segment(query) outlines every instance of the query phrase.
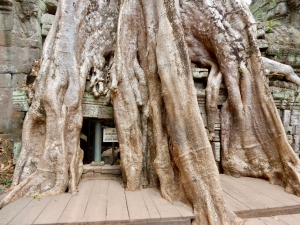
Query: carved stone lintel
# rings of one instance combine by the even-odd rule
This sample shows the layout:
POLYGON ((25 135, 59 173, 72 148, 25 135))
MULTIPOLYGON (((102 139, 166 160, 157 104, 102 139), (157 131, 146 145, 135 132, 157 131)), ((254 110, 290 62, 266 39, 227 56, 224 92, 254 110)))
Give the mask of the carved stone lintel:
POLYGON ((13 4, 11 0, 0 0, 0 11, 4 11, 11 12, 13 9, 13 4))

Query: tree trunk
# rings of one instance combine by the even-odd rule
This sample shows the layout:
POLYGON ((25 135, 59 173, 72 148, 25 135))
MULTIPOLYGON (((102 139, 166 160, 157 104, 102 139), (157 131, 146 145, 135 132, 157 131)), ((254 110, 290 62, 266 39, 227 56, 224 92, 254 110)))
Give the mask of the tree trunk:
POLYGON ((87 76, 93 71, 91 82, 92 91, 95 97, 104 95, 112 97, 121 155, 121 166, 127 190, 137 190, 145 186, 158 186, 164 198, 170 201, 183 201, 192 204, 196 217, 193 224, 242 224, 241 220, 227 208, 223 199, 219 177, 209 140, 201 118, 191 71, 191 61, 211 68, 208 80, 207 94, 208 132, 213 133, 220 82, 224 80, 228 93, 228 98, 222 109, 222 144, 224 151, 223 165, 227 173, 236 176, 245 175, 268 178, 273 182, 285 184, 289 191, 299 193, 299 162, 287 143, 283 128, 263 77, 261 58, 255 36, 255 23, 246 5, 238 1, 178 0, 121 0, 60 0, 55 22, 45 43, 41 67, 35 86, 35 98, 26 116, 23 129, 23 145, 14 176, 13 189, 0 203, 1 207, 18 198, 35 194, 46 196, 61 193, 67 189, 75 195, 81 173, 82 151, 79 146, 79 136, 82 123, 81 101, 87 76))

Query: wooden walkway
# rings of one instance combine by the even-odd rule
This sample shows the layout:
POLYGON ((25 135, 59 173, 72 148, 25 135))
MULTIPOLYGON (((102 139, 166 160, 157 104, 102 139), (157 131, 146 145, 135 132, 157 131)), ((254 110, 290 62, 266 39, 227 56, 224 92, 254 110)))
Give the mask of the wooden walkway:
MULTIPOLYGON (((91 224, 108 225, 119 225, 123 224, 142 225, 190 225, 194 216, 190 207, 181 203, 170 203, 161 197, 160 192, 156 189, 151 188, 133 192, 125 191, 117 181, 111 180, 89 180, 79 185, 79 193, 74 196, 67 193, 35 200, 31 197, 23 198, 8 205, 0 211, 0 225, 8 224, 12 225, 35 224, 60 224, 87 225, 91 224)), ((241 217, 246 218, 254 218, 246 220, 245 225, 257 224, 258 225, 263 224, 274 225, 272 224, 296 225, 300 225, 300 198, 284 192, 283 188, 275 185, 270 185, 267 181, 250 178, 234 178, 224 175, 220 175, 225 200, 229 208, 230 208, 241 217), (286 214, 294 214, 296 215, 283 216, 286 214)))
POLYGON ((160 193, 157 189, 151 188, 133 192, 125 191, 121 186, 118 181, 108 180, 89 180, 79 185, 79 193, 74 196, 68 193, 55 196, 46 197, 41 199, 34 199, 30 197, 23 198, 12 203, 0 210, 0 224, 20 225, 27 224, 82 224, 86 225, 91 224, 129 224, 140 225, 145 224, 150 225, 154 224, 175 225, 189 225, 194 217, 192 209, 181 203, 170 203, 161 197, 160 193))
POLYGON ((279 215, 293 214, 300 213, 300 197, 294 196, 296 195, 289 194, 284 191, 284 188, 277 185, 270 185, 267 181, 259 179, 245 177, 241 178, 235 178, 221 174, 220 173, 221 183, 223 190, 225 200, 230 209, 232 209, 239 217, 246 218, 266 217, 270 216, 279 215))
POLYGON ((290 215, 282 215, 269 217, 255 218, 251 219, 247 219, 244 224, 245 225, 299 225, 300 223, 300 214, 292 214, 290 215))

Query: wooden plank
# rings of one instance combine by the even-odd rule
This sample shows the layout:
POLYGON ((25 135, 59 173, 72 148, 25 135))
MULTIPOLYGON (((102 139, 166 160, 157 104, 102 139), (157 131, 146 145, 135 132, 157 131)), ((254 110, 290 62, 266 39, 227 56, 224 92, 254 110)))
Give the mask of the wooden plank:
POLYGON ((153 188, 149 188, 147 189, 146 189, 149 193, 155 205, 159 212, 162 219, 175 219, 182 218, 181 214, 179 212, 175 206, 163 198, 160 193, 159 190, 153 188))
POLYGON ((23 224, 32 224, 35 220, 40 214, 43 210, 49 203, 53 197, 54 196, 48 196, 50 197, 46 197, 39 199, 34 199, 21 210, 8 224, 12 224, 16 225, 23 224))
POLYGON ((287 224, 292 225, 299 225, 300 223, 300 214, 292 214, 290 215, 281 215, 277 216, 279 219, 287 224))
POLYGON ((8 193, 9 192, 5 193, 4 193, 0 195, 0 202, 8 193))
POLYGON ((249 219, 245 220, 244 225, 267 225, 263 222, 262 222, 260 218, 252 218, 254 219, 249 219))
POLYGON ((53 197, 51 201, 37 218, 34 222, 33 224, 56 224, 64 211, 66 207, 72 196, 71 194, 67 193, 63 194, 62 194, 54 196, 53 197))
POLYGON ((278 185, 273 185, 269 183, 269 182, 265 180, 247 177, 242 177, 244 178, 235 178, 238 179, 242 179, 242 181, 246 183, 247 182, 250 187, 250 185, 254 188, 259 189, 262 191, 267 192, 270 194, 272 194, 279 198, 280 196, 280 201, 284 201, 286 205, 298 205, 300 202, 300 197, 296 196, 297 195, 290 194, 284 191, 284 188, 278 185))
POLYGON ((24 208, 34 199, 31 197, 24 197, 26 198, 22 198, 9 204, 2 209, 0 211, 0 224, 6 224, 10 221, 24 208))
POLYGON ((148 190, 147 189, 143 189, 141 190, 143 198, 147 208, 149 214, 151 219, 153 220, 158 219, 160 219, 161 218, 159 213, 152 199, 149 194, 148 190))
POLYGON ((142 191, 140 190, 136 191, 125 191, 126 198, 128 209, 130 221, 142 220, 143 221, 149 220, 151 218, 145 203, 142 195, 142 191))
POLYGON ((234 179, 238 182, 243 184, 277 201, 286 206, 299 205, 299 203, 297 200, 298 197, 285 192, 283 188, 277 185, 276 185, 269 184, 269 182, 261 179, 246 177, 241 177, 243 178, 232 178, 234 179))
POLYGON ((263 217, 261 218, 260 218, 262 222, 268 225, 286 225, 288 224, 284 222, 279 220, 277 217, 263 217))
POLYGON ((226 203, 229 208, 233 211, 249 210, 251 209, 236 199, 225 192, 223 190, 223 196, 226 203))
POLYGON ((181 218, 185 218, 194 219, 195 218, 195 214, 194 216, 192 207, 181 202, 173 202, 173 204, 177 209, 181 215, 183 217, 181 218))
POLYGON ((69 223, 81 221, 82 218, 85 212, 89 197, 94 184, 94 181, 88 181, 81 183, 79 186, 79 191, 77 195, 73 196, 72 197, 68 203, 64 211, 58 221, 58 223, 69 223))
POLYGON ((106 211, 108 196, 107 198, 108 192, 109 181, 107 180, 95 180, 95 183, 91 192, 86 209, 85 213, 81 221, 84 222, 94 222, 105 221, 106 219, 106 211))
POLYGON ((108 191, 108 195, 107 212, 106 221, 113 221, 117 222, 124 221, 129 221, 128 211, 126 203, 125 192, 124 190, 117 181, 110 180, 109 183, 108 191))
POLYGON ((236 178, 229 176, 223 176, 222 180, 226 181, 224 182, 229 182, 235 185, 245 193, 251 193, 251 196, 248 197, 255 199, 260 202, 264 204, 269 208, 282 207, 286 206, 285 205, 269 197, 263 193, 259 192, 256 190, 252 188, 250 188, 246 185, 243 184, 237 181, 241 178, 236 178))
POLYGON ((245 205, 250 209, 262 209, 267 208, 267 206, 251 198, 251 196, 247 195, 250 193, 245 193, 240 190, 241 188, 238 189, 233 185, 226 183, 222 180, 221 181, 223 191, 229 195, 245 205))
MULTIPOLYGON (((245 202, 241 200, 239 201, 246 205, 247 202, 251 202, 258 206, 260 208, 266 208, 283 207, 284 205, 254 190, 236 181, 236 179, 229 176, 222 176, 222 181, 226 183, 227 185, 231 185, 231 187, 237 189, 238 187, 238 191, 242 194, 243 194, 247 197, 246 202, 245 202)), ((234 197, 233 195, 230 196, 234 197)))

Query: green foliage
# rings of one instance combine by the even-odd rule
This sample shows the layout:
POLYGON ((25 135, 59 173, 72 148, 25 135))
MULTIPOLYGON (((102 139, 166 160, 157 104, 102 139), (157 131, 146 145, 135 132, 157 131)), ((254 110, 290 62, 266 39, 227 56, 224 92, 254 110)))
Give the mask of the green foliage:
POLYGON ((33 197, 35 199, 41 199, 41 196, 37 195, 33 195, 30 197, 33 197))
POLYGON ((269 20, 268 22, 268 26, 265 31, 267 33, 271 33, 273 28, 277 25, 280 25, 280 22, 277 20, 269 20))
POLYGON ((1 175, 1 185, 6 185, 4 186, 11 184, 12 182, 10 178, 9 178, 5 175, 1 175))

